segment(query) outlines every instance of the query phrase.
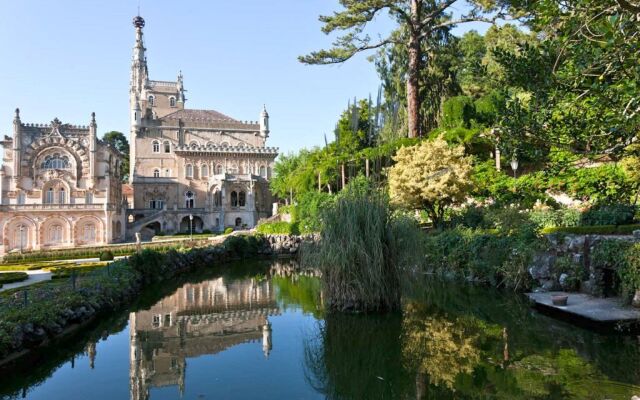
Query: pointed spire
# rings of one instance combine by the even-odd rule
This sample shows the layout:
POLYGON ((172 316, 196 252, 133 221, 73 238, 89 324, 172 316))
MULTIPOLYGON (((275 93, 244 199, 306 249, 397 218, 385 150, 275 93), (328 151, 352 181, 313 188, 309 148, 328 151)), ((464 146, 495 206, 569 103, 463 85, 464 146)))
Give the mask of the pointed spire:
POLYGON ((17 108, 15 110, 15 120, 20 120, 20 110, 21 109, 17 108))
POLYGON ((92 112, 91 115, 91 126, 95 126, 96 124, 95 112, 92 112))

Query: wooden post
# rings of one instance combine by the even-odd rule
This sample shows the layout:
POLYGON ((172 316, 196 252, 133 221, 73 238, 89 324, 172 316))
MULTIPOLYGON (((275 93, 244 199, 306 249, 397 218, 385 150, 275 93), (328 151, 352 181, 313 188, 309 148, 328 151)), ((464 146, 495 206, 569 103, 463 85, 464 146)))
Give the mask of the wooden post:
POLYGON ((343 162, 341 165, 341 174, 342 182, 341 180, 342 186, 343 189, 346 185, 345 168, 345 166, 343 162))
POLYGON ((365 164, 366 177, 369 178, 370 172, 370 162, 368 158, 367 157, 365 164))
POLYGON ((321 180, 321 172, 318 172, 318 191, 320 192, 322 191, 321 180))

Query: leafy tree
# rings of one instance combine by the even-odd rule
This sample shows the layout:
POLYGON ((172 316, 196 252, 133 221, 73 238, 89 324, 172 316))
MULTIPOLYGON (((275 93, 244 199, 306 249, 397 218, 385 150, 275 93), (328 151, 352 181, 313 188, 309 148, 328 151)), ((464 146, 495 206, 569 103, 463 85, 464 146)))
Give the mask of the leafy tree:
POLYGON ((120 174, 122 182, 127 182, 129 178, 130 168, 129 162, 130 158, 129 154, 130 150, 129 143, 126 137, 123 133, 116 131, 111 131, 104 134, 102 140, 118 151, 122 154, 122 162, 120 174))
POLYGON ((321 16, 320 21, 324 23, 322 30, 328 34, 337 31, 347 32, 338 37, 331 49, 317 51, 299 58, 301 62, 309 64, 329 64, 345 62, 356 54, 364 51, 381 48, 388 45, 400 45, 407 51, 407 78, 406 82, 408 129, 409 138, 421 136, 420 123, 420 72, 430 55, 423 50, 422 43, 434 43, 437 38, 450 27, 465 22, 482 20, 492 22, 504 15, 511 1, 503 0, 469 0, 469 9, 458 18, 452 18, 450 12, 456 0, 339 0, 343 9, 328 16, 321 16), (391 34, 376 41, 372 41, 371 37, 364 33, 366 27, 376 16, 385 12, 398 22, 398 29, 391 34))
POLYGON ((559 2, 552 0, 542 0, 531 3, 532 19, 530 25, 543 40, 540 46, 522 46, 515 57, 511 52, 495 52, 506 73, 506 78, 511 84, 531 93, 533 101, 532 116, 537 119, 539 143, 549 144, 588 156, 608 154, 615 158, 620 157, 629 144, 635 140, 640 126, 640 84, 638 80, 640 68, 637 62, 637 42, 640 37, 640 26, 636 12, 637 2, 618 0, 570 0, 559 2))
POLYGON ((434 224, 438 227, 442 226, 445 212, 450 205, 462 203, 471 188, 470 179, 472 170, 471 159, 464 156, 464 148, 460 146, 450 147, 442 137, 431 141, 424 141, 414 146, 400 148, 393 160, 397 163, 389 171, 389 186, 392 201, 408 208, 425 210, 434 224))

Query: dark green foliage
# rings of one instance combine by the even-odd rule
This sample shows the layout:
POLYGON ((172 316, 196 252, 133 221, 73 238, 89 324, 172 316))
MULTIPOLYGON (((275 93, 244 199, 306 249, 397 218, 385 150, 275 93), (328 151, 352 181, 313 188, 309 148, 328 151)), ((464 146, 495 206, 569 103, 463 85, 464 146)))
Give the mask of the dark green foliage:
POLYGON ((4 273, 0 273, 0 287, 4 284, 6 284, 24 281, 24 280, 28 279, 28 274, 24 272, 8 272, 4 273))
MULTIPOLYGON (((601 269, 606 268, 614 270, 619 280, 619 293, 625 301, 630 302, 636 291, 640 289, 640 244, 621 240, 612 240, 604 240, 596 246, 592 254, 591 259, 592 267, 601 274, 601 269)), ((603 279, 596 272, 596 280, 603 279)))
POLYGON ((429 236, 426 242, 427 268, 437 273, 447 276, 455 276, 466 279, 509 288, 520 291, 529 289, 532 284, 528 272, 529 263, 540 245, 534 232, 525 228, 508 233, 503 231, 496 233, 460 228, 455 228, 435 234, 429 236))
POLYGON ((121 170, 119 171, 119 175, 122 182, 127 182, 129 177, 129 172, 130 168, 129 164, 130 156, 130 147, 127 138, 123 133, 116 131, 111 131, 104 134, 102 140, 121 153, 122 159, 121 170))
POLYGON ((112 261, 114 258, 114 253, 108 250, 101 253, 100 252, 99 260, 102 261, 112 261))
POLYGON ((587 211, 582 216, 582 223, 585 225, 628 225, 633 223, 637 209, 636 205, 624 204, 615 204, 611 205, 604 205, 593 207, 587 211))
POLYGON ((228 237, 223 243, 225 249, 229 252, 231 256, 242 258, 246 258, 254 255, 258 252, 259 240, 262 240, 262 237, 258 238, 254 236, 237 235, 228 237))

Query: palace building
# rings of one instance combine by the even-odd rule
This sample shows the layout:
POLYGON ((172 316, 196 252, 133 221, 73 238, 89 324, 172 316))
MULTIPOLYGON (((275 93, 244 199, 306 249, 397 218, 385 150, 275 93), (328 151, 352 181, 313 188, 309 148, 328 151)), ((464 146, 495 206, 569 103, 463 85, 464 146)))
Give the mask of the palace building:
POLYGON ((137 16, 133 21, 136 37, 131 68, 130 95, 130 139, 131 143, 130 168, 130 184, 132 188, 132 203, 129 211, 127 232, 130 237, 138 232, 145 238, 161 232, 169 233, 210 230, 217 233, 228 227, 238 228, 255 226, 258 220, 271 215, 272 199, 268 186, 277 152, 277 148, 265 147, 269 133, 269 114, 263 109, 258 122, 240 121, 213 110, 188 109, 184 106, 186 101, 182 73, 173 81, 150 80, 143 37, 144 18, 137 16))
POLYGON ((6 136, 0 143, 4 151, 3 163, 0 169, 0 230, 1 240, 0 253, 104 244, 122 240, 125 236, 125 205, 123 201, 120 171, 121 156, 119 152, 97 138, 97 126, 94 113, 88 126, 64 124, 56 118, 49 124, 22 123, 19 112, 16 108, 13 124, 13 137, 6 136))
POLYGON ((94 113, 88 126, 80 126, 63 123, 56 118, 49 124, 22 123, 18 108, 13 123, 13 137, 6 136, 0 143, 4 151, 3 162, 0 168, 0 253, 107 244, 134 239, 138 232, 144 240, 160 233, 222 231, 230 226, 235 229, 255 227, 259 219, 271 216, 273 200, 268 186, 278 149, 265 146, 269 133, 269 116, 265 107, 256 122, 236 120, 216 111, 184 108, 186 100, 182 73, 173 81, 150 80, 143 38, 144 19, 137 15, 133 21, 136 37, 131 68, 130 95, 130 165, 129 184, 123 186, 121 172, 122 154, 97 138, 97 126, 94 113))

